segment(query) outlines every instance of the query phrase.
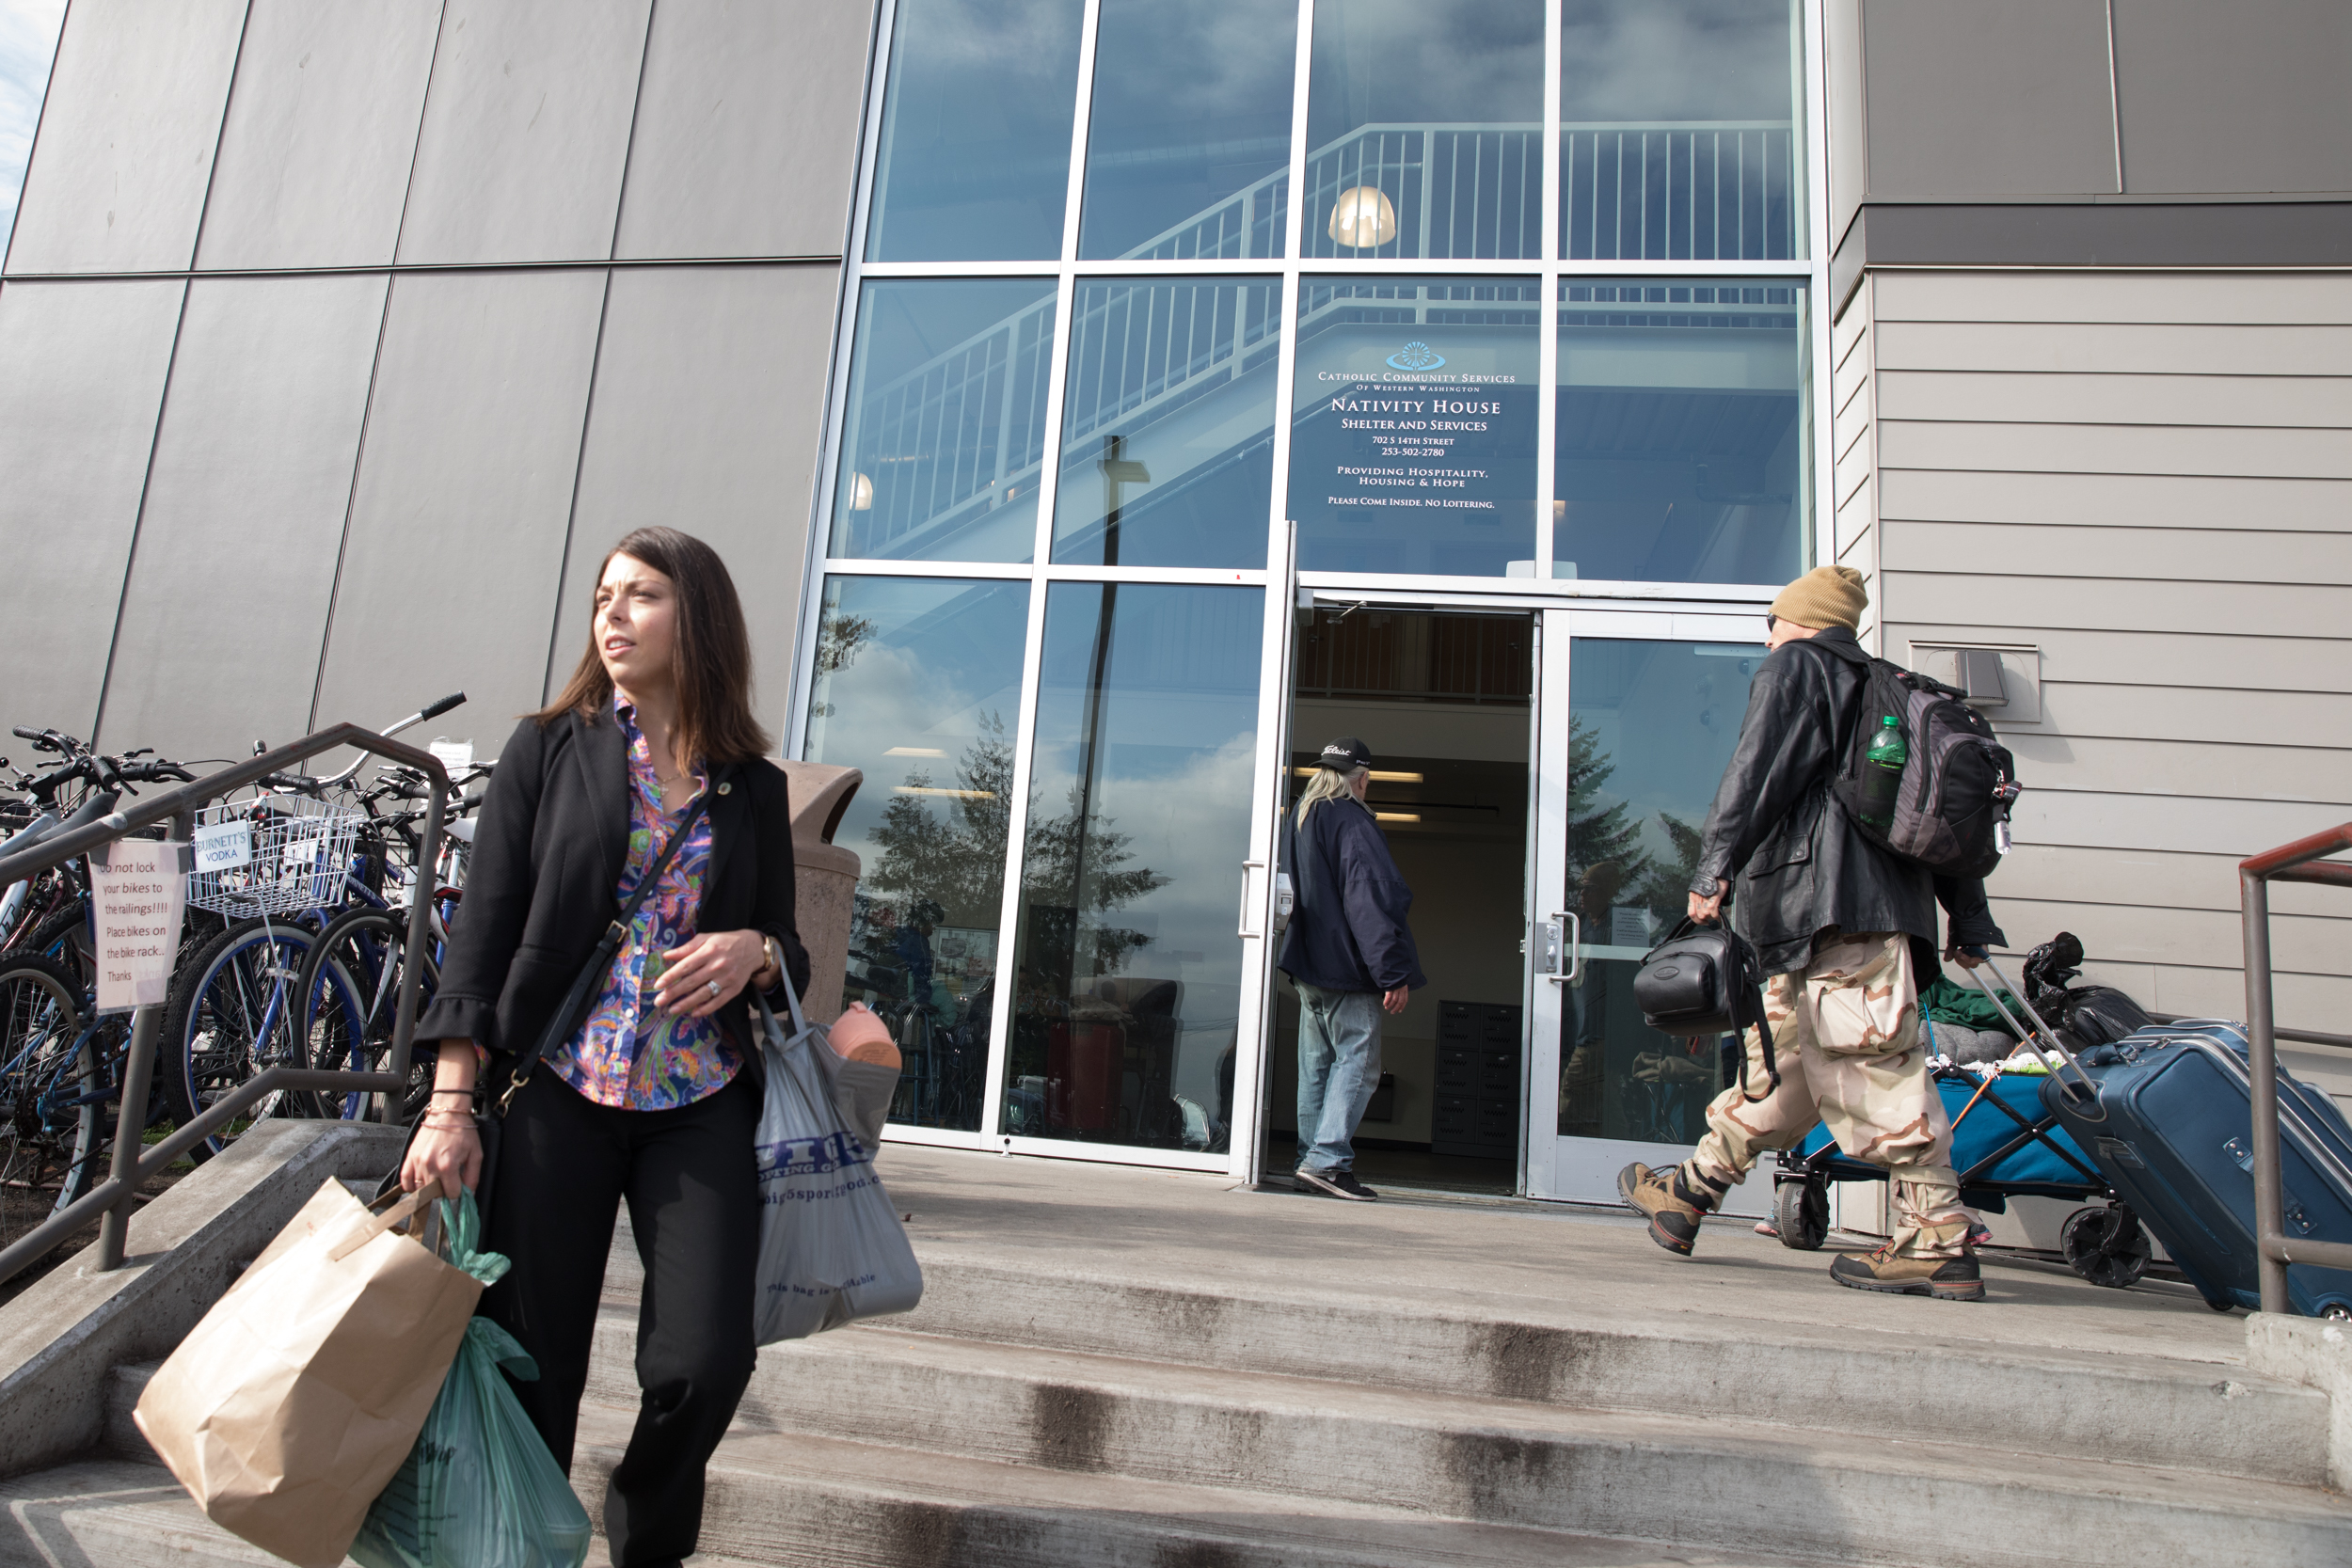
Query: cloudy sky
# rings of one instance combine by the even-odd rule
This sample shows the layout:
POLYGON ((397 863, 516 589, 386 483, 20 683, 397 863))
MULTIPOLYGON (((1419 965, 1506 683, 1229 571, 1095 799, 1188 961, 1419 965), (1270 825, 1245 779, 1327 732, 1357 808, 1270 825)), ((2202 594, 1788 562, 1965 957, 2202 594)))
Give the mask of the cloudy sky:
POLYGON ((0 247, 4 247, 13 225, 28 153, 65 6, 65 0, 0 0, 0 247))

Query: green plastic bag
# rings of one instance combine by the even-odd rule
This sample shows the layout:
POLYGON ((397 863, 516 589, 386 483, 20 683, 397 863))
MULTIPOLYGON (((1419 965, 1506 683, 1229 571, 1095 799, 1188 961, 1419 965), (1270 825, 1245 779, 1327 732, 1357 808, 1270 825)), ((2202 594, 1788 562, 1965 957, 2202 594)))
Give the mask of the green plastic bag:
MULTIPOLYGON (((537 1378, 535 1364, 510 1333, 479 1315, 470 1321, 446 1381, 405 1463, 369 1512, 349 1556, 363 1568, 581 1568, 591 1541, 591 1525, 583 1508, 504 1379, 501 1365, 525 1380, 537 1378)), ((472 1196, 439 1202, 449 1261, 488 1285, 504 1275, 510 1262, 503 1255, 479 1250, 481 1222, 472 1196)))

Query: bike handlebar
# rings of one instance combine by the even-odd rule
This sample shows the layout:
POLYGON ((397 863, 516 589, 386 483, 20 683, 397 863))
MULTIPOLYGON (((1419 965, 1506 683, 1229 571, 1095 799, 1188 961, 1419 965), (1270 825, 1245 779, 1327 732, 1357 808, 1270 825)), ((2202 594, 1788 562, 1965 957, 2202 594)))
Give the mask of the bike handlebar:
POLYGON ((467 700, 466 692, 460 691, 444 697, 421 709, 416 717, 418 721, 429 720, 464 704, 467 700))

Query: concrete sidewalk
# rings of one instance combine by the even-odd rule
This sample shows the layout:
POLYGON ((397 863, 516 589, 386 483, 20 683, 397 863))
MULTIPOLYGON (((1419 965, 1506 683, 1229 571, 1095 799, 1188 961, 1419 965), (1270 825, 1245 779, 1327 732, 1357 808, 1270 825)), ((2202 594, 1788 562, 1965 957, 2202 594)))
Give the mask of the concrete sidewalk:
POLYGON ((1957 1304, 1843 1290, 1826 1276, 1833 1250, 1803 1254, 1755 1233, 1750 1220, 1710 1221, 1690 1259, 1664 1253, 1629 1214, 1543 1205, 1480 1206, 1398 1191, 1372 1204, 1238 1189, 1226 1178, 1073 1161, 1041 1161, 891 1143, 879 1166, 926 1261, 964 1256, 999 1265, 1025 1259, 1042 1275, 1069 1270, 1193 1286, 1355 1292, 1427 1311, 1471 1301, 1552 1321, 1644 1318, 1685 1335, 1711 1321, 1733 1338, 1747 1325, 1772 1324, 1773 1337, 1931 1336, 1951 1349, 1971 1343, 2243 1364, 2246 1317, 2212 1311, 2188 1286, 2151 1279, 2123 1291, 2092 1287, 2058 1266, 1985 1257, 1986 1303, 1957 1304))

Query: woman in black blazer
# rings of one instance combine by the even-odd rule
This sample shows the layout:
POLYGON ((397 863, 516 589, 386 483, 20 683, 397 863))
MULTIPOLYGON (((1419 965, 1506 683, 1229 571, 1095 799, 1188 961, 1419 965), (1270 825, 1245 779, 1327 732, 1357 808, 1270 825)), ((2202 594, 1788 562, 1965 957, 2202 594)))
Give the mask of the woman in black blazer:
POLYGON ((636 1366, 643 1395, 634 1431, 607 1492, 603 1516, 617 1568, 674 1563, 695 1550, 706 1467, 752 1373, 758 1199, 752 1146, 761 1105, 749 992, 757 988, 781 1008, 784 970, 804 988, 809 967, 794 924, 794 867, 787 784, 750 709, 750 647, 741 607, 724 566, 707 545, 671 529, 644 529, 621 541, 600 570, 589 645, 562 697, 521 722, 500 758, 480 818, 465 899, 437 994, 416 1038, 440 1042, 434 1100, 401 1173, 406 1189, 476 1187, 483 1157, 471 1110, 509 1090, 485 1243, 513 1261, 482 1307, 533 1355, 541 1376, 515 1389, 558 1461, 569 1469, 617 1209, 626 1200, 644 1272, 636 1366), (628 897, 658 868, 660 874, 580 1021, 528 1072, 516 1073, 516 1055, 539 1041, 628 897))

